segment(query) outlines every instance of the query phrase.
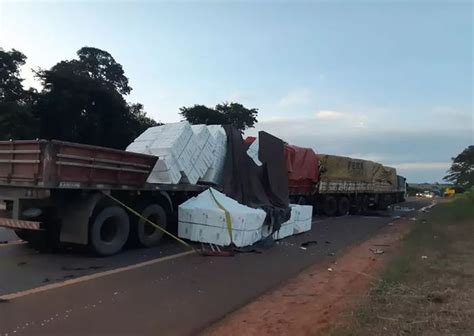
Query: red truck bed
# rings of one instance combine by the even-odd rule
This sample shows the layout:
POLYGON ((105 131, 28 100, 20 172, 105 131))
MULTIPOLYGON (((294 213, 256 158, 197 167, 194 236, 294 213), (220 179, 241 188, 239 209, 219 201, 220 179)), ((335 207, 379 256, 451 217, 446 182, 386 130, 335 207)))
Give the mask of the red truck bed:
POLYGON ((135 187, 144 185, 150 172, 154 166, 158 158, 153 156, 94 146, 58 141, 34 140, 36 141, 0 141, 0 185, 54 188, 82 188, 109 187, 120 188, 135 187))

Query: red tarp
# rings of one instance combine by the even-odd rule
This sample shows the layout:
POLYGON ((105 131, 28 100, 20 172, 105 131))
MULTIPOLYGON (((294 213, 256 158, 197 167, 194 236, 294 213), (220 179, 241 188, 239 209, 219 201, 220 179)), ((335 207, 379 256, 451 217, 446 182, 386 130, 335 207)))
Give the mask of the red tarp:
MULTIPOLYGON (((306 148, 285 144, 284 149, 288 175, 288 182, 290 195, 294 195, 305 194, 313 192, 319 175, 319 161, 314 151, 310 148, 306 148)), ((244 140, 249 145, 255 141, 256 137, 249 136, 244 140)))
POLYGON ((319 172, 318 159, 314 151, 310 148, 304 148, 291 145, 285 145, 285 154, 287 166, 290 194, 303 194, 312 192, 318 179, 319 172))

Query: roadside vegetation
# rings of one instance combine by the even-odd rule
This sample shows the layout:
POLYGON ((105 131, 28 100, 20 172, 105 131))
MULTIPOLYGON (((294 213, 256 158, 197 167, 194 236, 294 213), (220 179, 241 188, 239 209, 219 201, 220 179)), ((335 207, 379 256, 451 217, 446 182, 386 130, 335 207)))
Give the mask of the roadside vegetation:
POLYGON ((349 317, 339 326, 327 332, 329 336, 357 335, 473 335, 474 328, 474 192, 458 195, 453 202, 440 204, 416 221, 413 229, 402 242, 399 254, 387 263, 386 268, 380 279, 375 281, 366 297, 349 317))

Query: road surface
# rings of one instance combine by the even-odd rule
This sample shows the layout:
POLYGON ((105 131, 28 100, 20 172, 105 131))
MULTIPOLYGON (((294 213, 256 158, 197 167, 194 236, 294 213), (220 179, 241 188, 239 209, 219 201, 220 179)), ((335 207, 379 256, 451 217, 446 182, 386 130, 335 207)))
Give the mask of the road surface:
MULTIPOLYGON (((117 256, 106 258, 93 258, 81 249, 63 254, 39 254, 22 244, 0 244, 0 299, 0 335, 158 335, 192 335, 269 290, 273 289, 310 265, 319 262, 332 260, 344 248, 367 238, 381 228, 394 221, 394 216, 413 216, 402 209, 388 213, 384 216, 350 216, 334 218, 316 218, 310 232, 280 240, 274 247, 259 254, 251 253, 241 254, 231 257, 204 257, 193 254, 183 254, 184 249, 169 240, 160 248, 127 251, 117 256), (301 242, 317 241, 305 250, 300 248, 301 242)), ((418 208, 430 204, 424 200, 414 200, 401 205, 410 208, 418 208)))

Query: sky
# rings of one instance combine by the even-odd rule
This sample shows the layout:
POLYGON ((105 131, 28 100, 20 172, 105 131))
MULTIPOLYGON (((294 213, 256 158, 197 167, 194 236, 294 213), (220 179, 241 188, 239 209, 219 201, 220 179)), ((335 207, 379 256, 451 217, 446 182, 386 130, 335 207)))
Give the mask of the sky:
POLYGON ((180 121, 179 107, 197 104, 212 106, 225 101, 235 101, 259 110, 257 126, 245 133, 252 136, 262 129, 296 145, 314 148, 316 152, 344 155, 374 160, 393 166, 411 182, 441 182, 452 158, 473 142, 473 45, 474 5, 471 1, 175 1, 0 1, 0 48, 21 50, 29 58, 22 71, 25 86, 39 87, 30 69, 49 68, 59 61, 75 58, 77 50, 86 45, 106 50, 122 65, 133 89, 127 100, 142 103, 150 116, 161 122, 180 121))

